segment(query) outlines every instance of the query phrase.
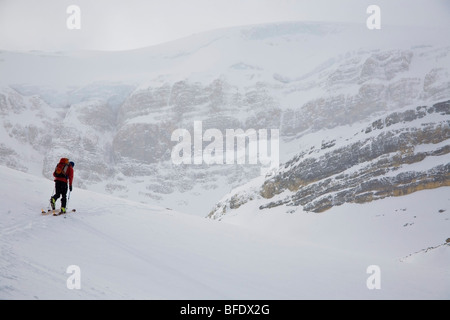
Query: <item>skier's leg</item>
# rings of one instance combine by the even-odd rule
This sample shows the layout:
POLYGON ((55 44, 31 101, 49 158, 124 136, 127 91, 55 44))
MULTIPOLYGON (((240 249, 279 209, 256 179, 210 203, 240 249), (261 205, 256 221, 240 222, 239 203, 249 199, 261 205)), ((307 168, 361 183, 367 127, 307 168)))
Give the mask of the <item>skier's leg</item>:
POLYGON ((61 196, 62 194, 61 203, 61 208, 66 208, 67 196, 67 189, 68 191, 67 183, 62 183, 61 186, 61 196))
POLYGON ((55 181, 55 195, 51 198, 55 199, 55 201, 59 199, 59 198, 62 193, 61 186, 61 182, 59 181, 55 181))
POLYGON ((50 202, 52 210, 55 210, 55 204, 59 197, 60 196, 59 187, 58 181, 55 181, 55 194, 51 197, 50 202))

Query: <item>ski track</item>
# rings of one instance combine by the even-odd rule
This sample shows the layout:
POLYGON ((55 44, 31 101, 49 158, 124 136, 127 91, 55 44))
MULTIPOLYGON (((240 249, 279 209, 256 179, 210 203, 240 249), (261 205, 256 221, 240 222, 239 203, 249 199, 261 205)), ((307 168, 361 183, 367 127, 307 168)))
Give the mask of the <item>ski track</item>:
POLYGON ((143 262, 151 269, 157 268, 163 273, 170 273, 173 281, 176 282, 177 280, 185 282, 187 281, 189 285, 199 285, 208 292, 217 297, 223 296, 220 292, 200 281, 193 278, 188 274, 170 266, 170 265, 152 257, 147 253, 145 253, 136 247, 128 245, 124 242, 117 240, 112 236, 105 233, 75 217, 71 220, 73 220, 77 223, 76 227, 81 227, 85 230, 89 231, 93 235, 102 239, 109 243, 114 244, 115 248, 121 250, 127 254, 134 257, 143 262))

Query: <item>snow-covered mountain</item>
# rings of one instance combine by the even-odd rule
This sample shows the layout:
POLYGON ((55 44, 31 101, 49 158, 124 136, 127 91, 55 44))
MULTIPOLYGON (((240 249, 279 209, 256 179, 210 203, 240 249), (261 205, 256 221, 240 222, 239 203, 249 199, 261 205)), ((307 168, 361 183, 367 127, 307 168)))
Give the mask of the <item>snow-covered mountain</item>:
POLYGON ((303 152, 304 134, 365 121, 375 115, 406 107, 440 102, 450 98, 450 47, 447 39, 431 29, 387 28, 377 33, 356 25, 313 23, 285 23, 218 30, 159 46, 127 52, 57 53, 1 53, 1 81, 4 85, 0 95, 3 124, 1 160, 3 164, 49 177, 57 158, 68 155, 78 163, 76 185, 146 202, 157 202, 205 216, 217 200, 232 189, 259 175, 259 167, 252 165, 218 166, 210 165, 173 165, 170 156, 174 143, 170 136, 176 128, 184 128, 192 132, 194 121, 203 121, 203 130, 214 128, 223 132, 227 129, 280 129, 281 161, 289 161, 291 157, 303 152), (18 143, 27 145, 23 152, 14 147, 18 143), (299 141, 292 149, 292 139, 299 141))
MULTIPOLYGON (((0 52, 0 106, 2 123, 0 163, 20 170, 50 177, 56 161, 63 156, 68 156, 76 162, 76 186, 148 203, 157 203, 205 217, 224 194, 260 175, 260 167, 256 165, 175 165, 170 157, 175 143, 170 136, 178 127, 193 132, 194 121, 202 121, 203 131, 214 129, 224 132, 228 129, 280 129, 280 162, 285 163, 309 151, 312 146, 308 140, 310 134, 325 135, 324 146, 331 145, 340 137, 341 128, 384 119, 395 112, 408 112, 403 108, 428 107, 450 100, 450 41, 443 30, 386 26, 381 30, 375 31, 353 24, 291 22, 217 30, 153 47, 124 52, 21 53, 0 52)), ((363 145, 369 133, 352 138, 353 147, 363 145)), ((441 124, 444 135, 449 131, 444 120, 433 118, 435 125, 441 124)), ((415 121, 404 126, 423 126, 423 122, 415 121)), ((342 140, 333 150, 339 146, 346 151, 342 140)), ((440 143, 445 145, 445 137, 440 143)))
POLYGON ((448 30, 383 26, 382 30, 368 30, 364 25, 327 23, 290 22, 215 30, 158 46, 123 52, 0 52, 0 250, 0 299, 42 298, 257 299, 362 298, 373 299, 449 299, 449 207, 450 41, 448 30), (228 129, 279 129, 280 167, 262 176, 260 164, 175 164, 170 155, 175 144, 171 134, 179 128, 193 133, 199 121, 203 130, 225 133, 228 129), (41 215, 40 208, 46 208, 53 189, 51 174, 57 161, 64 155, 75 161, 75 187, 68 205, 78 212, 56 217, 41 215), (73 265, 81 267, 81 290, 66 288, 67 267, 73 265), (371 265, 381 270, 381 289, 368 289, 371 265))

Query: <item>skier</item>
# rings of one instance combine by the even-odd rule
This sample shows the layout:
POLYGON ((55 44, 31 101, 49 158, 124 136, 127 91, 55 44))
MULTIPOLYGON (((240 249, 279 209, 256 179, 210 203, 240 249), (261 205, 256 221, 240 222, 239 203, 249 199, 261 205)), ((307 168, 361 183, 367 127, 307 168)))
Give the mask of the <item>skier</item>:
POLYGON ((70 161, 66 158, 61 158, 53 174, 55 183, 55 189, 56 193, 51 197, 50 201, 52 210, 55 210, 55 204, 57 199, 62 195, 61 202, 61 213, 66 213, 66 209, 68 184, 69 182, 69 190, 72 191, 73 176, 74 170, 73 172, 74 162, 70 161))

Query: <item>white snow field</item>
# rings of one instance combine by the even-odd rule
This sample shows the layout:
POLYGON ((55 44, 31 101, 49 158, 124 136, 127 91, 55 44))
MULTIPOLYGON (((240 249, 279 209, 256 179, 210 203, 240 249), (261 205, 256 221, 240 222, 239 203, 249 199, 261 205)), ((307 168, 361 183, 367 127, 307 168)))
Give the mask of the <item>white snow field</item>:
POLYGON ((27 299, 242 299, 450 299, 450 251, 445 239, 450 237, 450 187, 417 192, 407 196, 383 199, 369 204, 339 206, 320 214, 298 212, 294 214, 286 213, 286 208, 260 211, 249 203, 238 209, 239 214, 229 215, 219 221, 174 211, 167 208, 151 206, 75 188, 71 194, 69 209, 76 208, 76 212, 56 217, 40 214, 41 209, 46 209, 54 182, 4 167, 0 167, 0 300, 27 299), (77 266, 79 273, 70 267, 77 266), (70 285, 79 284, 79 288, 70 285))

